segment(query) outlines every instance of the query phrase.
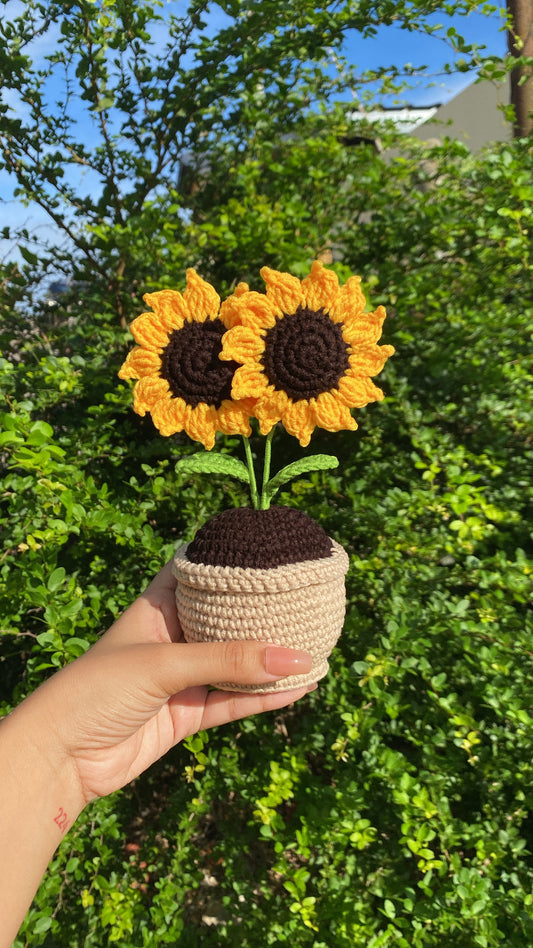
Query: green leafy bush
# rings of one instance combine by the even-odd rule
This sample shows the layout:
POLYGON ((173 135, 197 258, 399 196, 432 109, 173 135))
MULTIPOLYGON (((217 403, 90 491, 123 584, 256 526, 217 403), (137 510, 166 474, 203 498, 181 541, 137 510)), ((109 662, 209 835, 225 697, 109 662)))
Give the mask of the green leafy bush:
MULTIPOLYGON (((62 842, 15 946, 249 946, 275 945, 419 948, 524 948, 533 940, 532 692, 531 569, 528 521, 532 441, 528 341, 533 313, 530 242, 532 158, 528 142, 515 142, 474 158, 457 145, 423 152, 418 145, 387 162, 370 155, 353 157, 368 213, 353 226, 348 218, 337 243, 338 273, 361 272, 374 304, 384 302, 390 312, 385 336, 398 350, 382 376, 387 400, 360 413, 360 432, 317 436, 309 450, 339 454, 340 468, 285 485, 278 502, 302 506, 348 549, 351 558, 345 631, 318 692, 288 711, 193 737, 114 798, 93 803, 62 842)), ((115 377, 130 340, 114 328, 104 302, 86 297, 50 315, 5 313, 1 341, 2 426, 0 699, 5 712, 56 668, 82 652, 141 589, 181 541, 217 510, 246 500, 239 484, 174 472, 175 460, 192 450, 186 439, 164 439, 131 411, 129 389, 115 377)), ((287 240, 271 250, 273 266, 287 267, 291 232, 294 259, 313 253, 295 237, 294 171, 288 167, 287 209, 280 189, 279 219, 287 240)), ((190 223, 191 244, 212 279, 227 280, 227 262, 197 236, 221 227, 220 204, 209 221, 190 223)), ((302 456, 296 443, 278 434, 279 467, 302 456)), ((249 237, 235 230, 237 260, 249 237)))

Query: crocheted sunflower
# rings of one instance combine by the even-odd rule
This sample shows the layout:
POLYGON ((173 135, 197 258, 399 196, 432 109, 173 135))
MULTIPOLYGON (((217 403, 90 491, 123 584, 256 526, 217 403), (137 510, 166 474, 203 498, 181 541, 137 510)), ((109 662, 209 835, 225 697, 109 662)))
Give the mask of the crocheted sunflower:
POLYGON ((144 416, 148 411, 162 435, 184 431, 208 450, 179 458, 175 469, 182 475, 202 473, 235 477, 249 486, 252 506, 223 511, 202 527, 191 544, 182 544, 174 557, 177 611, 186 642, 253 638, 311 651, 314 664, 308 676, 291 676, 267 685, 218 684, 218 688, 255 692, 281 690, 314 682, 326 675, 329 655, 341 632, 345 613, 345 574, 350 563, 346 552, 304 513, 289 507, 270 507, 272 499, 285 483, 305 473, 335 469, 339 462, 335 456, 319 454, 298 459, 270 475, 272 439, 278 421, 306 447, 316 426, 332 431, 358 428, 350 410, 384 398, 372 380, 395 350, 390 345, 378 346, 385 314, 383 307, 367 313, 359 277, 352 277, 341 287, 335 273, 316 261, 304 279, 263 267, 266 293, 253 292, 242 282, 223 304, 215 290, 192 269, 187 270, 185 291, 164 290, 143 297, 152 310, 139 316, 130 327, 137 345, 128 355, 118 375, 124 379, 134 379, 134 410, 144 416), (246 463, 225 453, 211 452, 217 432, 243 435, 246 463), (262 482, 258 482, 250 441, 252 416, 265 437, 262 482))
POLYGON ((220 360, 223 335, 230 326, 220 309, 220 298, 212 286, 201 278, 194 269, 187 269, 186 288, 183 294, 175 290, 165 290, 145 295, 144 300, 154 311, 141 314, 132 322, 130 329, 138 345, 129 353, 119 372, 120 379, 137 379, 133 392, 134 410, 141 415, 150 413, 154 423, 163 436, 185 431, 193 440, 201 442, 209 450, 213 447, 217 430, 227 435, 238 434, 248 437, 251 433, 249 419, 253 401, 231 397, 232 378, 238 364, 220 360))
POLYGON ((267 435, 280 420, 289 433, 297 438, 302 446, 307 446, 316 426, 333 432, 343 429, 355 430, 358 426, 349 410, 384 398, 383 393, 371 380, 382 368, 394 349, 391 345, 377 346, 386 312, 381 305, 373 312, 365 312, 366 301, 361 289, 359 276, 351 276, 342 288, 334 271, 325 269, 321 262, 315 261, 309 274, 301 281, 294 276, 264 267, 261 274, 266 284, 266 295, 251 291, 241 283, 235 294, 223 303, 224 321, 232 327, 223 335, 221 359, 238 368, 232 370, 232 397, 238 400, 255 399, 253 413, 259 422, 261 434, 267 435))

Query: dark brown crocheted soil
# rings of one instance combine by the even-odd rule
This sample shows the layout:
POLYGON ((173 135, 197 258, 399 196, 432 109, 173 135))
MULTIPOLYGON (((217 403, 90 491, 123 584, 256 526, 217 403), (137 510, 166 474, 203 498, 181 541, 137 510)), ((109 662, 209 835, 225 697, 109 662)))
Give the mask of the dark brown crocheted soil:
POLYGON ((324 558, 332 555, 332 543, 322 527, 302 511, 293 508, 272 506, 269 510, 259 511, 249 508, 235 508, 216 515, 199 530, 187 551, 189 561, 206 565, 266 569, 297 562, 324 558))

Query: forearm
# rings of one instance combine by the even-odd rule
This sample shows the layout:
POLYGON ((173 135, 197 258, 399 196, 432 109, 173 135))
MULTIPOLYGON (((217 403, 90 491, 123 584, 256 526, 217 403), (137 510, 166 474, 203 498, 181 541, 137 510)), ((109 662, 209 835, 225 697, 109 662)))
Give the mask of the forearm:
POLYGON ((313 663, 310 654, 257 642, 180 643, 170 563, 139 598, 92 649, 51 678, 0 723, 0 948, 10 948, 55 850, 88 801, 116 791, 145 770, 184 737, 199 729, 222 725, 237 718, 279 708, 303 696, 309 688, 263 695, 235 694, 209 691, 210 682, 235 681, 243 684, 272 683, 287 675, 308 673, 313 663))
POLYGON ((72 767, 56 753, 46 718, 42 717, 38 692, 0 723, 0 764, 2 803, 0 812, 0 948, 9 948, 15 938, 53 854, 60 842, 82 809, 82 803, 72 767))

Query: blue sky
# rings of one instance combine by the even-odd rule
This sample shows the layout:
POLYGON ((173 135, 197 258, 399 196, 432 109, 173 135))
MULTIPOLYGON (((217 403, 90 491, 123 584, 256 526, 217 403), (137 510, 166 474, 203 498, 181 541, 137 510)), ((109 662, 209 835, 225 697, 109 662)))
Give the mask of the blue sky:
POLYGON ((432 26, 442 25, 443 29, 430 36, 415 32, 408 32, 398 26, 382 27, 374 39, 362 39, 356 35, 351 36, 345 46, 345 53, 349 61, 358 66, 360 72, 385 62, 401 66, 407 63, 428 66, 427 76, 411 85, 410 90, 402 95, 410 104, 417 106, 443 104, 472 82, 476 73, 457 73, 453 75, 444 75, 443 70, 445 64, 453 60, 454 56, 446 36, 446 30, 453 26, 467 43, 476 43, 485 45, 484 55, 503 57, 506 52, 506 34, 502 29, 505 13, 504 9, 502 14, 496 13, 489 17, 480 13, 472 13, 467 16, 450 17, 440 13, 426 18, 432 26))
MULTIPOLYGON (((447 17, 438 13, 427 19, 433 24, 443 24, 443 30, 437 35, 430 36, 404 30, 395 26, 379 28, 376 37, 363 39, 357 34, 351 35, 345 45, 344 52, 349 62, 357 66, 359 73, 380 64, 395 64, 399 66, 409 63, 428 66, 428 76, 411 84, 410 90, 401 96, 411 104, 419 106, 446 102, 474 80, 476 74, 460 73, 451 76, 443 74, 443 66, 453 58, 450 46, 442 38, 450 26, 454 26, 468 42, 485 43, 487 55, 501 56, 505 55, 506 41, 505 34, 501 29, 503 17, 499 12, 488 17, 477 12, 465 17, 447 17)), ((25 207, 12 197, 12 183, 7 174, 0 171, 1 226, 26 227, 41 238, 49 237, 53 232, 45 212, 36 206, 25 207)), ((39 40, 39 47, 33 51, 36 56, 45 56, 55 45, 53 30, 47 39, 39 40)), ((24 5, 20 0, 10 0, 3 9, 6 17, 13 15, 24 5)), ((13 245, 0 239, 0 261, 7 255, 12 258, 13 245)), ((224 15, 214 13, 210 27, 215 32, 222 24, 224 15)), ((391 98, 386 104, 394 104, 391 98)))

